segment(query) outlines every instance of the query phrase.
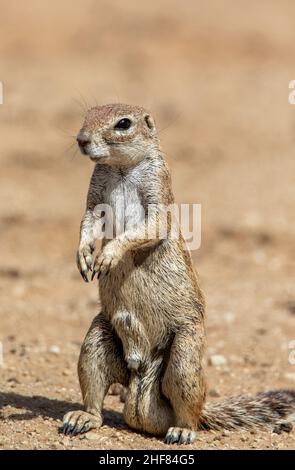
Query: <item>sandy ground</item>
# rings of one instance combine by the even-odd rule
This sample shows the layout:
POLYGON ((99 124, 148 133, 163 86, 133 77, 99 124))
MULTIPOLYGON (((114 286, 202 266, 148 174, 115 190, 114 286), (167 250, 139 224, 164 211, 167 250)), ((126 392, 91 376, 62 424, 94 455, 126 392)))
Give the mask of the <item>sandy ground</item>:
MULTIPOLYGON (((295 52, 294 3, 287 1, 243 2, 239 0, 205 2, 166 0, 143 2, 96 1, 90 0, 39 2, 1 1, 0 79, 4 86, 4 104, 0 106, 0 148, 1 170, 0 201, 0 291, 1 295, 0 338, 3 349, 3 363, 0 369, 0 448, 8 449, 167 449, 161 440, 130 431, 123 422, 119 397, 107 396, 105 404, 105 422, 101 430, 83 438, 67 438, 58 433, 63 413, 80 405, 81 400, 76 372, 79 348, 91 320, 100 308, 96 285, 83 283, 76 269, 75 260, 79 226, 93 164, 76 152, 74 139, 86 106, 118 100, 145 105, 151 109, 156 117, 164 150, 171 168, 177 202, 202 203, 202 245, 192 256, 207 298, 208 359, 212 354, 223 354, 227 364, 217 367, 208 365, 209 399, 214 400, 227 395, 279 387, 295 388, 295 366, 290 363, 290 342, 295 339, 294 240, 295 162, 294 155, 295 107, 288 104, 288 84, 295 76, 292 58, 295 52)), ((295 431, 289 434, 200 432, 193 449, 295 449, 295 431)))

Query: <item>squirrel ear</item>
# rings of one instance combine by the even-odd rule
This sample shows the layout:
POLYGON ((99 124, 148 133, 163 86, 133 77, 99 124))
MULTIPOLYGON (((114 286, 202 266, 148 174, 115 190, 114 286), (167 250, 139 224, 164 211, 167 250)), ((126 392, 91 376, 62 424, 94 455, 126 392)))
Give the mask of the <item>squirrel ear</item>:
POLYGON ((144 118, 147 125, 150 130, 155 130, 155 123, 153 119, 150 115, 145 115, 145 117, 144 118))

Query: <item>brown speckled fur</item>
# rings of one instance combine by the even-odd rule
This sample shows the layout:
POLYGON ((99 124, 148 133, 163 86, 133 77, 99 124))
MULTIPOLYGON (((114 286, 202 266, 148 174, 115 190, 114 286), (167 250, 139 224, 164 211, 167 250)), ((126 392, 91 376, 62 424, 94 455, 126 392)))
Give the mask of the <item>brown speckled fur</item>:
MULTIPOLYGON (((166 443, 190 443, 194 441, 197 428, 228 429, 283 425, 292 421, 295 416, 295 393, 287 391, 266 392, 252 397, 245 396, 230 398, 221 403, 205 404, 206 386, 203 368, 204 336, 204 299, 188 252, 181 236, 174 240, 169 230, 167 239, 148 239, 145 221, 118 234, 112 239, 104 238, 101 251, 94 261, 93 255, 96 239, 96 228, 100 218, 95 211, 97 204, 107 203, 127 220, 133 218, 132 205, 134 201, 143 206, 146 214, 148 205, 168 205, 174 202, 169 171, 161 153, 154 120, 145 109, 137 106, 114 104, 92 108, 87 114, 78 139, 82 152, 95 162, 87 199, 87 208, 81 224, 80 242, 77 257, 78 268, 86 282, 92 270, 92 278, 99 275, 99 288, 102 310, 95 318, 82 345, 78 370, 85 411, 68 412, 64 418, 63 432, 74 435, 102 425, 101 411, 104 397, 112 384, 119 383, 127 387, 123 417, 131 428, 161 436, 166 435, 166 443), (121 118, 129 118, 133 123, 128 130, 117 131, 114 127, 121 118)), ((151 219, 156 229, 163 216, 159 208, 151 219)))

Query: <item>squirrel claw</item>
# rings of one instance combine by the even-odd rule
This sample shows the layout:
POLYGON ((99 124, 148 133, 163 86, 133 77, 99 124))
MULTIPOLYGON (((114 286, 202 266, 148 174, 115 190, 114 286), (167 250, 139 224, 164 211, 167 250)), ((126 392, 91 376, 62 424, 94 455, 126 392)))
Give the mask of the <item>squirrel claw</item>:
POLYGON ((87 277, 87 273, 83 271, 80 271, 80 273, 84 281, 87 283, 89 282, 87 277))
POLYGON ((92 282, 97 274, 97 279, 99 278, 100 274, 100 272, 99 272, 94 269, 93 269, 91 277, 91 280, 92 282))

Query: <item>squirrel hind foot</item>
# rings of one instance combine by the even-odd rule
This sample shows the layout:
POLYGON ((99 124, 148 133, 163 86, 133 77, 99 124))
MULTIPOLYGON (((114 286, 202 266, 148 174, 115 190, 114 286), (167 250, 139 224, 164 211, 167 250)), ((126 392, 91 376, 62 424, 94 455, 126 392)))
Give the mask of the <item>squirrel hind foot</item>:
POLYGON ((168 431, 164 440, 165 444, 191 444, 195 441, 196 437, 196 432, 189 429, 177 427, 169 427, 168 431))
POLYGON ((99 416, 95 416, 91 414, 84 411, 72 411, 74 412, 69 412, 64 416, 63 420, 63 424, 60 431, 64 434, 70 436, 74 436, 78 434, 82 434, 87 432, 91 429, 100 427, 102 423, 102 418, 99 416))

